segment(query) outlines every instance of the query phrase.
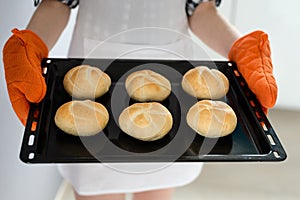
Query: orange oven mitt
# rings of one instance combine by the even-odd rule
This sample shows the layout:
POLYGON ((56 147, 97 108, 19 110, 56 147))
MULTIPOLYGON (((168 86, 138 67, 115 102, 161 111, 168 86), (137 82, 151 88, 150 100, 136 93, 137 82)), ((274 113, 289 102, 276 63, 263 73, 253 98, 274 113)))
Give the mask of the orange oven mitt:
POLYGON ((230 60, 234 61, 237 65, 238 69, 242 75, 245 79, 250 89, 254 93, 261 104, 265 113, 267 114, 267 109, 273 107, 276 101, 277 97, 278 87, 277 89, 276 81, 273 75, 273 68, 271 58, 270 44, 268 39, 268 35, 261 31, 255 31, 251 33, 246 35, 235 41, 231 48, 228 56, 230 60))
POLYGON ((39 38, 36 34, 29 30, 24 30, 20 31, 16 29, 12 30, 13 34, 6 43, 3 49, 3 59, 5 72, 5 76, 9 95, 13 108, 21 122, 25 125, 27 120, 27 116, 29 111, 29 102, 36 103, 40 102, 44 98, 46 91, 46 84, 42 74, 41 66, 41 62, 43 58, 47 57, 48 53, 48 49, 44 42, 39 38))

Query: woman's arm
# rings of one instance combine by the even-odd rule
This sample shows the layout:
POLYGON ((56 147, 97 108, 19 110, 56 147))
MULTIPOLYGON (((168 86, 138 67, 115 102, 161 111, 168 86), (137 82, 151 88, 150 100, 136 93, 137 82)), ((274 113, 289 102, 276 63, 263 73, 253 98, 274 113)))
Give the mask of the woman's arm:
POLYGON ((234 41, 241 37, 241 35, 224 17, 220 14, 215 6, 215 1, 206 2, 199 4, 192 15, 189 19, 189 25, 193 33, 208 46, 223 56, 227 58, 230 49, 234 41))
POLYGON ((56 0, 43 0, 39 6, 34 13, 26 29, 28 29, 34 32, 44 41, 48 48, 50 50, 54 45, 60 36, 62 32, 66 26, 68 22, 70 14, 70 8, 66 5, 56 0))
POLYGON ((233 61, 237 64, 237 67, 247 82, 249 87, 260 102, 266 114, 267 113, 267 109, 273 107, 276 101, 278 89, 277 86, 276 81, 273 75, 273 68, 272 64, 270 46, 267 34, 261 31, 255 31, 242 37, 240 33, 219 13, 215 7, 213 0, 212 2, 201 3, 195 10, 191 17, 189 19, 190 28, 200 39, 210 47, 225 57, 233 61))

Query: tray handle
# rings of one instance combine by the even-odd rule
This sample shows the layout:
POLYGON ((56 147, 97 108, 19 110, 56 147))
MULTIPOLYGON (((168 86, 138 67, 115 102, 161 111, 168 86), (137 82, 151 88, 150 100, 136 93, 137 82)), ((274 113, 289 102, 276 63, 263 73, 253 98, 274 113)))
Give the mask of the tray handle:
MULTIPOLYGON (((23 141, 22 142, 22 149, 19 156, 22 161, 26 163, 28 163, 33 162, 37 155, 38 156, 37 152, 38 148, 37 142, 38 140, 37 130, 39 130, 40 120, 39 115, 41 112, 41 106, 43 101, 41 102, 36 104, 34 103, 30 103, 30 107, 26 124, 23 141)), ((48 68, 47 66, 51 63, 51 59, 44 59, 41 64, 42 70, 42 76, 46 79, 47 72, 48 68)))
POLYGON ((39 119, 40 107, 36 104, 31 104, 26 125, 24 136, 22 144, 22 150, 20 154, 20 158, 23 162, 27 163, 33 161, 37 155, 37 143, 38 139, 37 132, 39 124, 39 119))
POLYGON ((285 151, 284 151, 281 143, 270 123, 267 117, 263 111, 260 103, 253 92, 250 90, 245 80, 241 74, 238 70, 235 63, 233 62, 228 62, 228 67, 232 68, 233 74, 238 82, 239 85, 241 89, 245 95, 248 102, 248 104, 253 115, 256 119, 260 125, 264 133, 266 140, 269 144, 271 148, 271 152, 269 152, 268 156, 269 156, 273 159, 282 161, 286 159, 287 155, 285 151))

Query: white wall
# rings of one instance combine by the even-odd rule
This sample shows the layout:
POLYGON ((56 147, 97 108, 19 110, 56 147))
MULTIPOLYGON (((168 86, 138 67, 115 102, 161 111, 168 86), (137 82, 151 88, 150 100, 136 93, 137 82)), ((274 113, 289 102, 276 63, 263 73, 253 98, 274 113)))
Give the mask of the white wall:
POLYGON ((300 44, 299 40, 300 32, 300 16, 299 11, 300 5, 300 1, 296 0, 253 0, 249 1, 241 0, 235 0, 237 3, 236 25, 244 34, 257 29, 261 29, 268 33, 271 46, 275 77, 277 80, 279 88, 279 94, 276 106, 278 108, 295 109, 300 110, 300 94, 299 90, 300 82, 300 70, 299 63, 300 44))

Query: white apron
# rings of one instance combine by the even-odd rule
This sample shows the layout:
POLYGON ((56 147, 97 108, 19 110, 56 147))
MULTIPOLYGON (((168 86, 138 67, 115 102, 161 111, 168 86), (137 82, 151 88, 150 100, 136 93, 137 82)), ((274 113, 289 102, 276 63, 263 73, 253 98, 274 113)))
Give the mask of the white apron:
MULTIPOLYGON (((185 10, 185 6, 186 0, 81 0, 78 12, 77 20, 70 48, 69 57, 84 58, 125 58, 170 59, 193 59, 192 45, 193 43, 188 34, 188 25, 185 10)), ((114 164, 60 164, 59 169, 60 173, 66 180, 70 181, 77 192, 82 195, 92 195, 114 193, 138 192, 142 191, 182 186, 191 182, 199 175, 202 167, 202 163, 116 163, 114 164)))

